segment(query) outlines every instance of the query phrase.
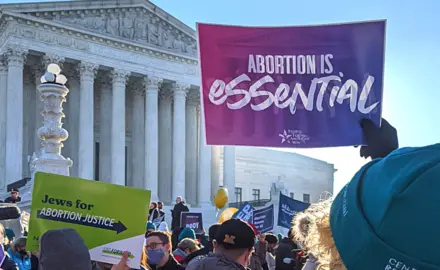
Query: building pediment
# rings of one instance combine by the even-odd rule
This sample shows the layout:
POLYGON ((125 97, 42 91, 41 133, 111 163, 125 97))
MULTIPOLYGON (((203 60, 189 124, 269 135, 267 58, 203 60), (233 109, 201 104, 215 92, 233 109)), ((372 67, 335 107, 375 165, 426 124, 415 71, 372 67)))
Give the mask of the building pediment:
POLYGON ((33 4, 27 4, 20 9, 21 4, 5 5, 0 5, 3 10, 17 12, 47 20, 86 31, 91 33, 95 33, 119 39, 154 47, 177 54, 186 55, 192 57, 197 57, 197 42, 195 36, 195 31, 182 23, 164 11, 145 0, 130 1, 124 0, 108 1, 89 1, 55 2, 33 4))

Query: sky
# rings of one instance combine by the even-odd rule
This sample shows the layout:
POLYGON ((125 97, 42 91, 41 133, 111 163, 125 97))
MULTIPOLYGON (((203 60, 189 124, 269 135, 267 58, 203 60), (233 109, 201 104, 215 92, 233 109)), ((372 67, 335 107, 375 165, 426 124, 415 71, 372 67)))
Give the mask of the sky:
MULTIPOLYGON (((152 2, 194 29, 196 22, 253 26, 288 26, 321 24, 383 19, 387 20, 384 97, 383 104, 383 117, 398 129, 400 146, 421 146, 440 142, 440 91, 436 81, 440 64, 440 30, 437 17, 440 12, 440 0, 333 0, 220 0, 153 0, 152 2)), ((334 192, 338 191, 366 161, 359 157, 358 149, 350 147, 338 148, 294 150, 288 150, 323 160, 336 166, 334 192)), ((16 3, 29 1, 8 1, 0 0, 0 3, 16 3)))

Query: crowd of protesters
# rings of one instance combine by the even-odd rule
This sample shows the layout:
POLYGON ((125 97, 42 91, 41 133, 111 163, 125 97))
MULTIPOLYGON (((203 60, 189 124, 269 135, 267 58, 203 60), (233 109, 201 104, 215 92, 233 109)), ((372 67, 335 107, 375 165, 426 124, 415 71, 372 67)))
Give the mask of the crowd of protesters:
MULTIPOLYGON (((182 228, 178 219, 182 211, 190 211, 181 198, 177 198, 172 214, 173 219, 170 231, 164 220, 156 220, 165 215, 162 203, 151 203, 150 218, 146 228, 142 260, 139 267, 144 270, 151 269, 172 270, 176 269, 199 270, 298 270, 302 269, 311 270, 325 269, 330 270, 395 270, 429 270, 440 269, 437 244, 440 240, 440 233, 436 226, 440 220, 436 206, 440 203, 436 193, 440 176, 440 144, 416 148, 398 148, 397 131, 384 119, 381 128, 377 128, 371 121, 366 120, 361 122, 367 145, 360 148, 360 156, 373 159, 362 168, 335 198, 316 203, 295 217, 288 235, 260 234, 253 225, 238 219, 232 219, 210 226, 207 234, 196 234, 191 228, 182 228), (426 198, 433 200, 427 204, 426 198)), ((128 252, 124 253, 119 264, 109 265, 91 261, 89 252, 82 238, 72 229, 59 229, 46 232, 40 239, 39 253, 31 254, 26 251, 26 237, 13 238, 15 236, 0 226, 0 239, 4 244, 6 256, 0 268, 4 270, 26 269, 59 270, 81 269, 88 270, 130 270, 127 264, 128 252)))

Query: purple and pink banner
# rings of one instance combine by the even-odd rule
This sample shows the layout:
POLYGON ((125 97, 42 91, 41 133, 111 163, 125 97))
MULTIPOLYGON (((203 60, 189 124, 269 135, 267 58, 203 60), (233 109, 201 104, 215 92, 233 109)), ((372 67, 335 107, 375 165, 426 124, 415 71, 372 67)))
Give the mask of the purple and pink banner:
POLYGON ((382 106, 385 39, 385 21, 368 22, 315 26, 285 27, 245 27, 203 24, 197 24, 199 44, 202 80, 202 103, 205 122, 207 145, 232 145, 303 148, 361 145, 365 142, 359 123, 361 119, 367 118, 380 125, 382 106))

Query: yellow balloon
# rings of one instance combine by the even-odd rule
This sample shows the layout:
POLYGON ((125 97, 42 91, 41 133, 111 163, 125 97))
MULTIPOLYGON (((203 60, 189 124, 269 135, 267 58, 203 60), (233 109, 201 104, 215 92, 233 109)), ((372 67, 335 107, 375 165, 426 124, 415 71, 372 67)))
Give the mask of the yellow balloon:
POLYGON ((227 204, 228 200, 228 192, 226 188, 219 188, 214 198, 214 202, 215 206, 219 209, 221 209, 227 204))
POLYGON ((232 218, 232 217, 238 210, 237 208, 229 207, 231 208, 227 208, 220 214, 218 222, 221 224, 222 223, 232 218))

